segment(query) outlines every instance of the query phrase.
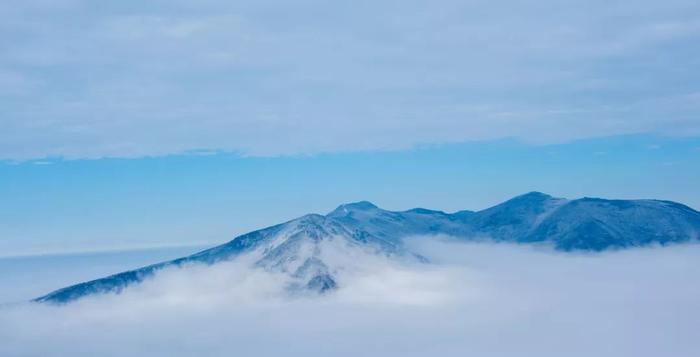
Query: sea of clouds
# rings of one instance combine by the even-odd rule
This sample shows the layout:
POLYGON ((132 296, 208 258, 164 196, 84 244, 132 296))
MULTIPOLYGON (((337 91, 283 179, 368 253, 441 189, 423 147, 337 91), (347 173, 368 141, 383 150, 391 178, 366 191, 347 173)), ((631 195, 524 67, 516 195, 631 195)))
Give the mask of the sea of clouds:
POLYGON ((464 243, 420 237, 409 240, 407 245, 430 259, 430 264, 398 262, 371 255, 352 255, 352 269, 338 271, 339 290, 322 296, 289 293, 290 276, 251 268, 251 261, 245 258, 210 266, 195 265, 163 270, 152 279, 116 295, 94 296, 61 306, 27 303, 0 306, 0 356, 10 356, 372 356, 697 356, 700 352, 697 332, 700 328, 700 244, 634 249, 600 254, 555 252, 542 248, 502 244, 464 243))

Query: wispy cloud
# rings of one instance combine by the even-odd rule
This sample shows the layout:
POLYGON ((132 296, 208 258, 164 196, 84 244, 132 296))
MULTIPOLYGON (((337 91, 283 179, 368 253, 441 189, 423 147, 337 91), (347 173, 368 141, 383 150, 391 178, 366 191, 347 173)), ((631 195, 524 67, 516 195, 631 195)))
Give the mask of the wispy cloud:
POLYGON ((693 59, 698 57, 698 9, 694 2, 675 0, 662 6, 653 2, 624 1, 616 3, 581 1, 563 5, 549 0, 538 4, 446 1, 428 4, 417 2, 361 2, 352 7, 337 3, 320 4, 312 1, 280 3, 205 1, 195 6, 181 1, 159 2, 146 6, 133 0, 96 8, 85 0, 65 1, 59 5, 33 0, 0 11, 3 54, 0 65, 2 113, 0 137, 0 159, 26 159, 56 156, 75 158, 152 156, 206 149, 241 152, 250 155, 278 155, 410 147, 421 144, 512 137, 538 142, 556 142, 579 138, 641 132, 674 133, 700 133, 697 105, 691 105, 699 80, 693 59), (683 105, 662 98, 678 97, 683 105))

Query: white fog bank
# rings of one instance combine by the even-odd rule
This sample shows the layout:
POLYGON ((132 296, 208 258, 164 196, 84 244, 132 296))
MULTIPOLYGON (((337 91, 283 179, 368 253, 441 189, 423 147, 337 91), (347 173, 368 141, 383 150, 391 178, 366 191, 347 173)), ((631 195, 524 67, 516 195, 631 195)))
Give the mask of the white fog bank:
POLYGON ((409 241, 410 246, 432 260, 431 264, 401 264, 370 256, 354 257, 357 268, 339 273, 339 291, 322 296, 289 296, 285 290, 288 277, 251 269, 245 260, 210 266, 194 266, 163 271, 154 278, 119 295, 92 297, 62 307, 29 304, 0 307, 0 355, 5 356, 194 356, 530 356, 698 356, 700 343, 696 336, 700 326, 700 244, 645 248, 599 254, 557 253, 525 246, 455 243, 417 238, 409 241))

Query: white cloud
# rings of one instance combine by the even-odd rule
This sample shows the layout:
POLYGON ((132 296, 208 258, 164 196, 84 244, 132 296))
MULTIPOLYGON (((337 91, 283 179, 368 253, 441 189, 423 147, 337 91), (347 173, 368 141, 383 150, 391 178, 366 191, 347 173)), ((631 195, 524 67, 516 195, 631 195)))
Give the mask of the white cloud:
POLYGON ((13 87, 0 90, 3 114, 0 118, 0 159, 30 159, 56 155, 69 158, 130 157, 170 154, 202 149, 233 151, 249 155, 280 155, 355 150, 396 149, 422 144, 514 137, 536 142, 557 142, 580 138, 644 132, 700 135, 697 106, 688 99, 681 105, 665 98, 689 98, 698 91, 694 59, 698 57, 697 2, 676 0, 670 3, 581 1, 563 5, 553 1, 533 3, 505 2, 353 2, 352 6, 343 3, 295 2, 186 2, 174 1, 150 3, 126 1, 97 8, 86 1, 62 1, 60 5, 34 0, 0 10, 1 35, 0 82, 13 87))
POLYGON ((428 243, 418 238, 409 243, 436 262, 431 265, 397 264, 368 256, 355 260, 358 268, 340 278, 342 288, 334 294, 318 297, 289 297, 283 292, 287 277, 246 269, 247 262, 235 262, 206 267, 196 266, 166 271, 150 281, 119 295, 86 299, 63 307, 39 306, 4 307, 0 312, 0 353, 4 356, 27 355, 115 355, 247 355, 422 356, 429 355, 462 356, 466 353, 482 356, 526 355, 551 356, 661 356, 695 356, 700 350, 696 337, 700 289, 694 279, 700 272, 700 246, 685 245, 594 254, 563 254, 521 246, 482 244, 428 243))

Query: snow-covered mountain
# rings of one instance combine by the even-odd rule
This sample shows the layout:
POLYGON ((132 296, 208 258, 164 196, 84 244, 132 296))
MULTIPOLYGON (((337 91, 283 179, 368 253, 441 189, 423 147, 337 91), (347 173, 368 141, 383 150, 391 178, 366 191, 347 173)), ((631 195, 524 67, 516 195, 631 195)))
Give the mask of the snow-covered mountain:
POLYGON ((384 210, 366 201, 341 205, 327 215, 310 214, 291 221, 242 235, 225 244, 188 256, 60 289, 35 300, 41 302, 65 303, 91 294, 119 292, 129 285, 142 281, 164 267, 179 266, 191 263, 213 264, 233 259, 246 253, 253 256, 257 268, 289 274, 296 281, 294 288, 322 293, 337 287, 337 273, 347 261, 340 264, 329 256, 340 251, 360 250, 392 259, 426 260, 422 257, 409 251, 402 242, 404 237, 446 235, 466 240, 490 240, 523 243, 546 243, 562 251, 581 250, 599 251, 614 248, 622 248, 652 244, 666 244, 697 240, 700 236, 700 212, 678 203, 655 200, 609 200, 594 198, 571 200, 556 198, 539 192, 531 192, 479 212, 461 211, 452 214, 419 208, 398 212, 384 210))

